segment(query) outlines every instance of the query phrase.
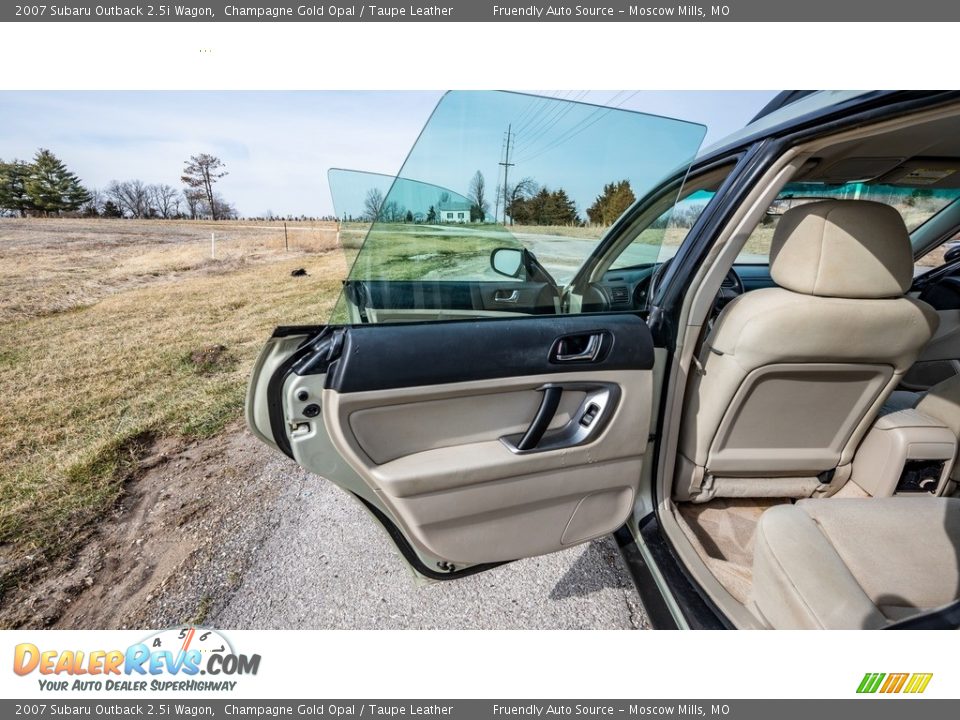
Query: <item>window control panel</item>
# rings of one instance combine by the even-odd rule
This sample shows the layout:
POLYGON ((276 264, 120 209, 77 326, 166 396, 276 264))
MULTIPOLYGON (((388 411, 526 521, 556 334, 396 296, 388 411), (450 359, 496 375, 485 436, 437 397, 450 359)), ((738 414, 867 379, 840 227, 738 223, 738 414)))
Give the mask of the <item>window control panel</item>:
POLYGON ((590 426, 596 418, 601 408, 595 403, 590 403, 579 420, 581 426, 586 427, 590 426))
POLYGON ((603 432, 619 401, 621 392, 619 386, 614 383, 591 383, 569 382, 560 384, 550 383, 537 389, 543 392, 540 407, 526 432, 507 435, 499 438, 510 451, 516 453, 545 452, 570 448, 591 442, 603 432), (548 427, 559 405, 559 393, 568 391, 586 393, 580 405, 566 416, 566 423, 559 427, 548 427), (524 441, 535 427, 542 430, 534 443, 524 441))

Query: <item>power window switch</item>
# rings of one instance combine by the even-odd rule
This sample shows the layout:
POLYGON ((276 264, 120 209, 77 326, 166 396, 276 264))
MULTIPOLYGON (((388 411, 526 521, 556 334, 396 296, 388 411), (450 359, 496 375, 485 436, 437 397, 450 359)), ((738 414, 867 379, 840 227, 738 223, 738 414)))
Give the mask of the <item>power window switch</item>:
POLYGON ((590 404, 579 421, 582 427, 589 427, 596 417, 599 411, 599 407, 595 404, 590 404))

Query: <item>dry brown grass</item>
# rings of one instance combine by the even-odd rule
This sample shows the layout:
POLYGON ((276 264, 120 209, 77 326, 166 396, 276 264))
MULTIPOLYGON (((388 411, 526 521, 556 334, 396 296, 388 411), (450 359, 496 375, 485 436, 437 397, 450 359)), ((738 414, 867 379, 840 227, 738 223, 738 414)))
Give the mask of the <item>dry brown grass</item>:
POLYGON ((916 264, 919 266, 930 268, 938 267, 944 264, 944 256, 951 246, 944 244, 936 248, 935 248, 919 259, 916 264))
POLYGON ((287 245, 292 253, 329 251, 337 246, 337 227, 335 223, 315 222, 288 223, 286 244, 282 223, 237 221, 224 223, 169 221, 31 219, 0 219, 0 321, 58 312, 90 304, 110 294, 156 282, 178 281, 185 274, 206 274, 233 271, 245 263, 277 260, 287 245), (216 259, 211 261, 210 234, 215 234, 216 259))
POLYGON ((0 520, 0 593, 11 572, 33 558, 49 557, 67 546, 78 530, 104 513, 121 493, 124 476, 136 464, 138 449, 157 435, 190 438, 212 435, 240 414, 250 366, 267 336, 277 324, 324 323, 336 298, 345 269, 330 226, 316 228, 309 247, 305 229, 298 249, 284 252, 273 225, 225 224, 217 260, 209 259, 209 228, 189 223, 106 221, 0 221, 0 520), (304 267, 308 277, 291 277, 291 270, 304 267))
POLYGON ((561 237, 568 237, 582 239, 598 239, 610 228, 607 226, 598 226, 594 225, 584 226, 554 226, 518 225, 507 226, 508 231, 524 234, 545 235, 553 235, 561 237))

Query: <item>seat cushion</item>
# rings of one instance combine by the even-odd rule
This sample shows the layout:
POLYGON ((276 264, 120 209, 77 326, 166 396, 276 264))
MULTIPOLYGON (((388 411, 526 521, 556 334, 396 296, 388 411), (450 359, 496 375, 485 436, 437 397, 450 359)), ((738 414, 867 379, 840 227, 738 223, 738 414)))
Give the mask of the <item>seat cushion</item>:
POLYGON ((960 598, 960 498, 902 497, 887 498, 802 500, 793 505, 782 505, 767 510, 759 520, 755 543, 752 601, 757 609, 774 628, 823 628, 830 629, 877 628, 920 611, 935 608, 960 598))

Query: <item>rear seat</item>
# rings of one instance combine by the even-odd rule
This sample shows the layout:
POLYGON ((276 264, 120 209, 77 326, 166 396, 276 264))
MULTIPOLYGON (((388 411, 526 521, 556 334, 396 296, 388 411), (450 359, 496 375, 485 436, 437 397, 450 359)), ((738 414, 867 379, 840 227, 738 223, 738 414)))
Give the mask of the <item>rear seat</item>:
POLYGON ((755 607, 773 628, 880 628, 899 619, 960 599, 960 498, 901 497, 846 499, 803 499, 792 505, 774 506, 761 516, 756 532, 752 596, 755 607))

